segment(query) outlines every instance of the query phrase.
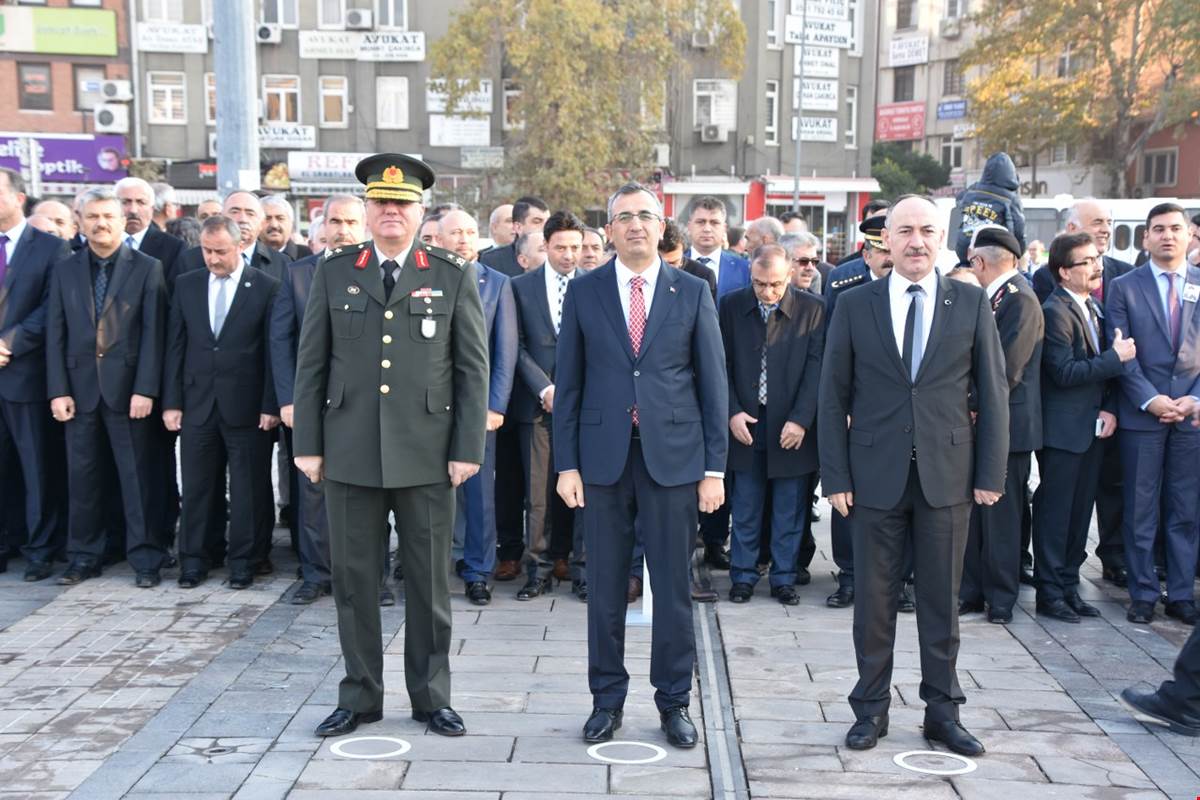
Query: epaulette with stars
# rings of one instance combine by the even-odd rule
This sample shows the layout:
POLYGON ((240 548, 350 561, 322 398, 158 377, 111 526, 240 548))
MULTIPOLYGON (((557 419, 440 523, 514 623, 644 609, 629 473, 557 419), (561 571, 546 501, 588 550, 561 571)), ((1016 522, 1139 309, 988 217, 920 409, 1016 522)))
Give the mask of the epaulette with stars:
POLYGON ((423 247, 426 252, 435 257, 445 261, 455 266, 460 269, 464 268, 467 263, 465 259, 453 252, 439 247, 424 244, 418 246, 423 247))
POLYGON ((866 273, 859 273, 849 277, 837 280, 832 280, 830 286, 831 290, 835 290, 847 288, 863 281, 867 275, 866 273))
POLYGON ((328 250, 324 256, 324 260, 329 261, 341 257, 353 254, 357 254, 371 244, 369 240, 360 243, 338 247, 328 250))

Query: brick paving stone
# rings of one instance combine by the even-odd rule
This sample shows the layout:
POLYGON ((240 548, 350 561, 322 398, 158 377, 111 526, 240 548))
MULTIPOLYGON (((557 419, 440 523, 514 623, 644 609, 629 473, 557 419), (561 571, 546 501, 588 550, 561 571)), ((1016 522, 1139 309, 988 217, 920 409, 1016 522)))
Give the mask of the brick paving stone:
POLYGON ((404 789, 474 791, 504 790, 528 790, 535 786, 543 791, 561 794, 573 792, 605 792, 608 784, 608 768, 602 765, 556 765, 551 769, 539 764, 507 763, 500 764, 461 762, 413 762, 409 768, 402 785, 404 789))
POLYGON ((611 794, 643 796, 649 794, 691 798, 695 800, 706 800, 711 797, 711 780, 707 769, 666 766, 659 763, 643 765, 613 765, 609 771, 611 794))
POLYGON ((408 766, 408 762, 391 760, 353 760, 339 759, 335 761, 311 761, 301 773, 295 784, 295 789, 337 789, 347 791, 369 789, 398 789, 408 766))
POLYGON ((1163 800, 1163 794, 1155 789, 1132 789, 1109 786, 1086 786, 1063 784, 1037 784, 1019 781, 993 780, 965 776, 952 779, 954 788, 963 800, 1012 800, 1015 796, 1025 800, 1163 800))

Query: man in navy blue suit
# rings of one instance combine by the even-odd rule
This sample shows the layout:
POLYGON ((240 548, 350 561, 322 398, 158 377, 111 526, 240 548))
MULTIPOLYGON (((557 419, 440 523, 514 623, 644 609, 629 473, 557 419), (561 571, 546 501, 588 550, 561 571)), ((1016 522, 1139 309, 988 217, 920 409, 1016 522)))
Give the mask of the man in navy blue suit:
POLYGON ((441 216, 438 225, 438 245, 473 263, 484 312, 484 327, 488 337, 489 355, 489 382, 484 460, 479 472, 457 487, 458 501, 454 527, 454 542, 462 542, 464 566, 461 572, 467 597, 475 605, 487 605, 491 599, 488 582, 495 567, 497 536, 495 507, 496 449, 496 432, 504 422, 514 382, 518 348, 517 315, 509 277, 478 261, 478 225, 472 216, 459 209, 454 209, 441 216))
POLYGON ((1115 338, 1118 330, 1137 341, 1137 357, 1125 364, 1117 406, 1124 482, 1124 545, 1131 603, 1126 618, 1139 625, 1151 622, 1160 592, 1154 561, 1154 545, 1162 513, 1167 571, 1167 614, 1190 626, 1196 623, 1193 584, 1197 555, 1200 484, 1200 352, 1200 315, 1194 313, 1200 296, 1200 269, 1186 264, 1187 219, 1181 206, 1162 202, 1149 211, 1144 241, 1152 257, 1146 264, 1116 279, 1105 294, 1105 309, 1110 336, 1115 338))
POLYGON ((688 715, 695 653, 690 600, 690 559, 699 511, 712 512, 723 503, 727 436, 728 387, 717 315, 708 286, 699 279, 664 265, 656 249, 665 224, 658 198, 641 184, 629 183, 619 189, 608 202, 608 234, 616 250, 615 260, 573 280, 567 291, 557 349, 556 393, 553 432, 559 494, 570 508, 582 508, 587 553, 589 674, 594 709, 582 731, 586 742, 609 741, 620 724, 629 678, 623 663, 626 593, 636 519, 644 525, 647 565, 655 595, 650 676, 667 741, 679 747, 694 747, 698 735, 688 715))
MULTIPOLYGON (((46 313, 51 265, 71 254, 67 242, 29 226, 23 212, 26 197, 20 173, 0 167, 0 486, 7 485, 10 478, 2 473, 10 465, 19 462, 25 489, 25 513, 28 537, 22 548, 27 559, 25 581, 43 580, 51 575, 51 560, 55 547, 63 543, 52 541, 57 522, 56 512, 47 499, 47 445, 46 364, 44 346, 46 313)), ((7 544, 0 548, 0 572, 7 568, 7 544)))

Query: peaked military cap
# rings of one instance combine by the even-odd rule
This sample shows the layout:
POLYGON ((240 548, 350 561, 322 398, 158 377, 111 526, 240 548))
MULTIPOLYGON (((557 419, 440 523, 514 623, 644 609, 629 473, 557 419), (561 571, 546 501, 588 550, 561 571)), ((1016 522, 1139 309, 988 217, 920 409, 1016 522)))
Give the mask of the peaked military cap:
POLYGON ((888 249, 883 245, 881 232, 884 227, 886 219, 886 214, 878 214, 864 220, 860 225, 859 229, 865 239, 874 249, 883 250, 888 249))
POLYGON ((383 153, 370 156, 360 161, 355 170, 355 177, 366 186, 365 199, 392 200, 404 202, 421 202, 423 190, 431 188, 436 180, 431 167, 422 161, 402 154, 383 153))
POLYGON ((1022 254, 1020 244, 1014 235, 1006 228, 999 226, 989 225, 976 230, 973 240, 970 245, 972 250, 982 247, 998 247, 1012 253, 1015 258, 1019 259, 1022 254))

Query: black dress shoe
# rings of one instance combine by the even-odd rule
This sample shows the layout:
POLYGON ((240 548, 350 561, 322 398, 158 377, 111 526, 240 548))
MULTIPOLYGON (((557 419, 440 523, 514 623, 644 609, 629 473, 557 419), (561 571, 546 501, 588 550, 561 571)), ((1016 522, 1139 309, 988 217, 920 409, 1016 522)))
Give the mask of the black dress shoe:
POLYGON ((201 572, 189 571, 185 571, 180 576, 177 582, 180 587, 185 588, 195 588, 206 580, 207 575, 201 572))
POLYGON ((27 565, 24 575, 24 581, 29 582, 41 581, 51 576, 53 571, 50 563, 39 561, 30 561, 27 565))
POLYGON ((465 724, 460 715, 448 706, 431 712, 413 710, 412 717, 415 721, 427 723, 429 731, 439 735, 450 737, 462 736, 466 731, 465 724))
POLYGON ((924 734, 927 740, 940 742, 948 747, 951 751, 964 756, 977 756, 985 752, 983 744, 962 727, 960 723, 956 721, 930 722, 926 721, 924 725, 924 734))
POLYGON ((866 717, 855 722, 846 735, 845 743, 848 748, 858 750, 865 750, 873 748, 877 745, 879 738, 887 737, 889 720, 887 715, 876 715, 866 717))
POLYGON ((57 581, 58 585, 71 586, 93 577, 99 577, 101 573, 99 566, 75 563, 71 563, 57 581))
POLYGON ((852 606, 854 602, 854 587, 849 584, 840 585, 835 592, 827 597, 826 602, 827 606, 833 608, 844 608, 852 606))
POLYGON ((552 587, 548 578, 531 577, 516 595, 516 599, 520 601, 527 601, 533 599, 551 591, 552 587))
POLYGON ((264 576, 273 574, 275 569, 271 559, 268 557, 259 562, 255 567, 253 575, 264 576))
POLYGON ((1168 701, 1161 697, 1158 692, 1142 693, 1130 687, 1122 691, 1119 699, 1139 718, 1148 717, 1150 721, 1165 725, 1174 733, 1194 737, 1200 736, 1200 717, 1182 714, 1178 703, 1168 701))
POLYGON ((799 604, 799 597, 792 585, 786 585, 771 588, 771 596, 779 600, 780 603, 785 605, 794 606, 799 604))
POLYGON ((1126 617, 1129 622, 1137 624, 1148 624, 1154 619, 1154 604, 1146 601, 1132 601, 1127 611, 1126 617))
POLYGON ((660 712, 661 728, 666 734, 669 743, 679 748, 690 748, 695 746, 698 740, 696 728, 690 719, 687 707, 680 706, 660 712))
POLYGON ((811 572, 806 568, 802 567, 798 567, 795 581, 795 585, 803 586, 811 584, 811 572))
POLYGON ((465 595, 472 604, 482 606, 490 604, 492 597, 485 581, 474 581, 467 584, 465 588, 465 595))
POLYGON ((637 601, 643 594, 643 583, 642 578, 631 575, 628 580, 627 591, 627 604, 631 604, 637 601))
POLYGON ((1119 587, 1123 588, 1127 588, 1127 572, 1124 566, 1104 564, 1102 568, 1102 578, 1107 581, 1119 587))
POLYGON ((902 585, 898 605, 898 611, 902 613, 915 613, 915 603, 910 584, 906 583, 902 585))
POLYGON ((716 602, 719 598, 719 594, 714 590, 709 588, 705 588, 693 581, 690 587, 690 593, 691 599, 695 602, 716 602))
POLYGON ((253 583, 253 574, 249 573, 231 573, 228 582, 230 589, 237 590, 243 590, 249 588, 253 583))
POLYGON ((1064 598, 1073 611, 1081 617, 1101 617, 1100 610, 1084 601, 1078 594, 1073 592, 1064 598))
POLYGON ((1197 613, 1194 602, 1190 601, 1182 600, 1168 603, 1165 608, 1165 612, 1167 616, 1177 619, 1185 625, 1192 626, 1196 625, 1197 619, 1197 613))
POLYGON ((457 577, 462 578, 466 570, 467 566, 465 560, 460 558, 455 561, 454 569, 457 577))
POLYGON ((160 573, 156 570, 151 571, 140 571, 136 573, 135 580, 135 586, 139 588, 152 588, 160 585, 161 581, 160 573))
POLYGON ((730 590, 729 599, 731 602, 740 604, 749 602, 753 595, 753 585, 746 583, 734 583, 730 590))
POLYGON ((378 596, 378 605, 381 607, 388 607, 396 605, 396 599, 394 594, 388 586, 382 585, 380 588, 378 596))
POLYGON ((604 742, 612 739, 615 731, 621 727, 623 711, 619 709, 610 709, 594 708, 583 728, 583 737, 585 741, 592 743, 604 742))
POLYGON ((321 595, 330 593, 329 587, 316 582, 305 581, 301 585, 293 594, 290 602, 297 605, 310 604, 316 601, 321 595))
POLYGON ((319 736, 339 736, 355 731, 360 724, 376 722, 382 719, 382 711, 366 712, 361 713, 342 708, 338 708, 323 721, 315 730, 315 734, 319 736))
POLYGON ((572 582, 572 593, 576 595, 580 601, 586 603, 588 600, 588 586, 586 580, 576 580, 572 582))
POLYGON ((1005 610, 1001 609, 989 608, 987 612, 987 622, 994 624, 1007 624, 1011 623, 1013 619, 1013 615, 1011 610, 1005 610))
POLYGON ((974 613, 982 613, 985 609, 985 605, 983 601, 959 601, 957 612, 959 616, 974 613))
POLYGON ((163 567, 167 569, 172 569, 178 566, 178 560, 175 554, 169 551, 166 555, 163 567))
POLYGON ((1056 598, 1043 601, 1039 600, 1036 604, 1036 613, 1040 616, 1046 616, 1070 623, 1080 623, 1080 616, 1065 599, 1056 598))
POLYGON ((728 556, 720 546, 705 546, 704 562, 712 569, 727 571, 731 565, 728 556))

